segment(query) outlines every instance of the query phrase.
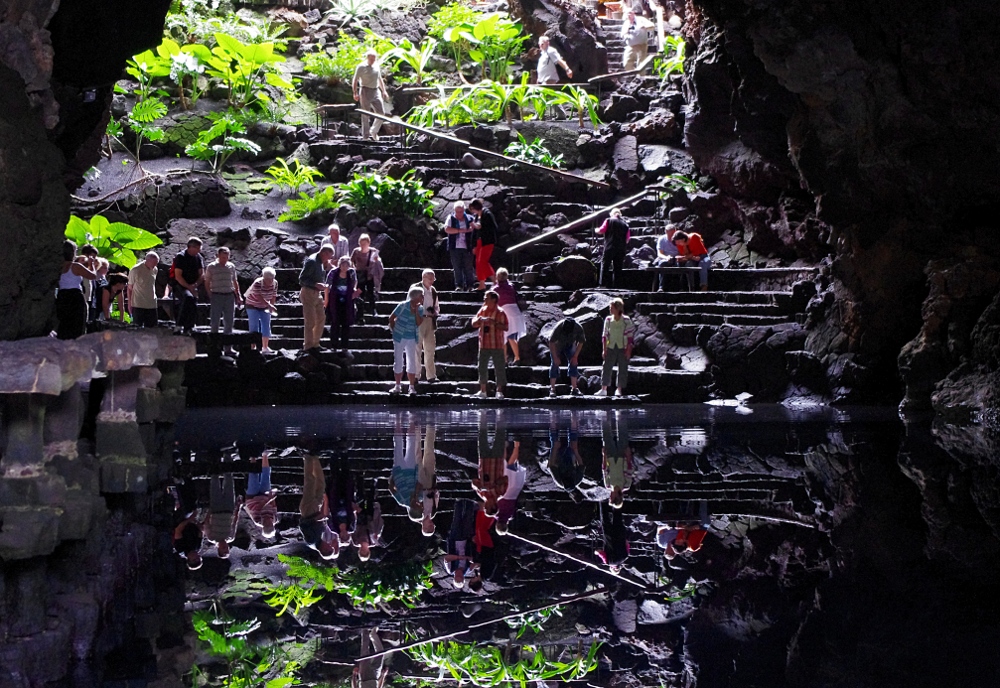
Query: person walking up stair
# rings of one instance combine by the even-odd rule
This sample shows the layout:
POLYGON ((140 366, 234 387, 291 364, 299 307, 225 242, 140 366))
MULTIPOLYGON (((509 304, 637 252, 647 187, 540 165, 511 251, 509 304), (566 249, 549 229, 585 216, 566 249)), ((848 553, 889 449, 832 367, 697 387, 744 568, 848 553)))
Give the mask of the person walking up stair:
MULTIPOLYGON (((389 95, 382 76, 380 68, 377 64, 378 54, 374 49, 369 49, 365 55, 364 61, 356 67, 352 81, 352 87, 354 100, 358 101, 362 110, 385 115, 385 108, 382 97, 389 101, 389 95)), ((382 124, 382 120, 377 119, 371 124, 369 115, 362 115, 362 138, 378 140, 378 132, 382 124)))

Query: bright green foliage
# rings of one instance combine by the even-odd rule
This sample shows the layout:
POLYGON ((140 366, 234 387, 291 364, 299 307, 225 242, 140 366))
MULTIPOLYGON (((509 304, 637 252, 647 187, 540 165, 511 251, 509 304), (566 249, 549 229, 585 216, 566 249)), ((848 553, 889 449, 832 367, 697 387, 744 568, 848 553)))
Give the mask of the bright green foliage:
POLYGON ((587 654, 568 662, 548 659, 540 648, 529 646, 515 648, 517 658, 505 657, 505 651, 494 646, 446 641, 418 646, 406 651, 413 659, 439 671, 441 680, 447 675, 457 681, 469 681, 478 686, 498 686, 509 681, 524 687, 531 682, 553 679, 568 681, 583 678, 597 667, 596 656, 601 644, 593 642, 587 654))
POLYGON ((496 12, 485 15, 470 30, 465 26, 459 35, 471 44, 469 55, 476 62, 482 64, 482 79, 488 78, 503 83, 509 82, 509 75, 513 57, 520 53, 522 47, 528 36, 523 33, 521 24, 508 18, 504 13, 496 12))
POLYGON ((249 10, 234 11, 233 4, 227 0, 175 0, 168 13, 165 24, 167 36, 182 44, 200 43, 208 47, 215 46, 215 33, 222 33, 232 36, 245 43, 255 43, 270 42, 275 43, 277 49, 283 51, 288 40, 280 38, 286 28, 274 24, 259 14, 249 10))
POLYGON ((292 614, 297 617, 302 609, 310 607, 324 598, 324 593, 317 591, 317 587, 304 588, 298 584, 272 587, 264 596, 265 602, 270 606, 278 610, 276 615, 280 616, 291 608, 292 614))
POLYGON ((154 79, 160 77, 166 77, 170 75, 170 65, 151 50, 146 50, 134 56, 126 62, 126 73, 135 78, 139 84, 137 92, 137 97, 140 102, 150 97, 152 93, 154 79))
POLYGON ((302 165, 300 161, 295 159, 290 167, 285 159, 279 157, 272 166, 264 172, 273 180, 273 185, 279 187, 287 187, 289 193, 296 193, 301 186, 316 186, 315 179, 323 175, 317 168, 307 165, 302 165))
POLYGON ((486 16, 484 12, 479 11, 462 2, 454 2, 443 7, 432 16, 428 24, 428 34, 442 41, 441 46, 446 46, 450 55, 455 61, 458 74, 465 81, 465 77, 461 69, 464 56, 468 54, 472 44, 461 35, 463 31, 470 32, 476 24, 486 16))
POLYGON ((294 91, 293 85, 280 77, 274 70, 274 64, 286 61, 284 57, 274 53, 274 43, 245 44, 233 37, 222 33, 216 33, 215 37, 218 44, 211 52, 211 57, 206 60, 208 65, 208 74, 221 80, 228 90, 228 103, 236 107, 244 107, 269 98, 264 88, 266 84, 283 90, 286 98, 294 91))
POLYGON ((213 172, 218 174, 232 155, 239 151, 243 151, 255 154, 260 152, 260 146, 248 139, 237 136, 245 132, 245 126, 233 113, 228 112, 217 117, 211 127, 199 133, 196 141, 185 148, 185 153, 193 158, 211 163, 213 172))
POLYGON ((417 85, 423 85, 423 80, 427 72, 428 63, 439 43, 435 38, 427 37, 418 48, 414 46, 410 40, 404 38, 399 45, 382 56, 384 63, 394 62, 396 70, 401 64, 407 64, 414 73, 417 85))
POLYGON ((655 58, 653 66, 654 73, 661 79, 667 79, 673 74, 683 74, 686 46, 684 39, 680 36, 666 35, 663 52, 655 58))
POLYGON ((130 113, 123 118, 120 122, 113 119, 109 120, 106 130, 106 136, 115 139, 124 147, 123 135, 124 131, 122 124, 128 126, 135 136, 135 147, 133 153, 136 162, 141 168, 140 159, 141 147, 145 141, 160 141, 166 138, 162 128, 151 126, 153 122, 167 113, 167 107, 162 101, 151 97, 137 102, 130 113))
POLYGON ((674 191, 684 191, 689 194, 695 193, 699 190, 697 182, 689 177, 678 173, 673 173, 663 177, 661 183, 674 191))
POLYGON ((529 144, 524 136, 517 132, 518 140, 510 143, 504 151, 505 155, 529 162, 550 167, 559 168, 563 166, 563 154, 554 155, 545 147, 543 138, 536 138, 529 144))
MULTIPOLYGON (((416 606, 423 591, 432 587, 431 578, 433 570, 432 562, 412 561, 394 565, 363 564, 359 567, 347 570, 339 570, 335 567, 318 567, 303 559, 279 554, 279 560, 288 566, 287 574, 293 581, 292 586, 311 593, 310 598, 315 596, 318 590, 346 594, 355 607, 371 607, 398 601, 410 609, 416 606)), ((285 598, 305 600, 303 595, 282 592, 280 596, 271 595, 274 600, 266 599, 268 604, 277 608, 279 600, 283 602, 285 598)), ((308 604, 314 604, 321 596, 308 604)), ((282 608, 282 613, 287 609, 287 605, 282 608)))
POLYGON ((280 214, 278 218, 280 222, 295 222, 307 220, 321 213, 334 210, 340 205, 339 197, 336 185, 331 185, 313 193, 300 192, 297 198, 291 198, 286 201, 287 209, 284 213, 280 214))
POLYGON ((200 44, 190 44, 181 46, 170 38, 164 38, 163 42, 157 47, 156 52, 158 56, 168 67, 168 77, 178 86, 178 96, 184 109, 189 109, 198 99, 202 90, 198 80, 205 71, 205 64, 211 59, 212 55, 208 48, 200 44), (188 98, 185 89, 186 85, 190 85, 190 101, 188 98))
POLYGON ((330 20, 342 26, 353 25, 361 25, 362 21, 375 12, 381 10, 393 10, 406 13, 407 11, 420 4, 421 0, 332 0, 332 6, 326 15, 330 20))
POLYGON ((422 216, 432 217, 434 205, 431 200, 434 192, 425 188, 422 182, 414 176, 414 170, 409 170, 398 179, 376 173, 355 175, 354 179, 339 186, 340 197, 342 202, 352 205, 362 218, 383 217, 407 217, 416 219, 422 216))
MULTIPOLYGON (((250 635, 259 629, 261 624, 257 619, 239 622, 231 619, 222 614, 214 615, 207 611, 198 611, 193 615, 192 624, 199 639, 206 644, 210 655, 221 660, 226 665, 218 683, 206 681, 227 688, 286 688, 300 683, 294 673, 315 654, 316 643, 292 643, 285 646, 275 643, 254 644, 250 640, 250 635)), ((202 679, 208 675, 199 667, 195 667, 197 686, 199 674, 202 679)))
POLYGON ((380 56, 390 52, 396 47, 393 42, 380 36, 369 29, 364 29, 364 39, 359 39, 341 30, 333 47, 327 51, 307 54, 303 59, 306 72, 328 79, 332 82, 349 81, 369 48, 374 49, 380 56))
POLYGON ((76 216, 70 216, 64 235, 80 246, 88 243, 94 245, 100 256, 115 264, 130 269, 138 262, 141 254, 163 243, 161 239, 147 230, 120 222, 110 223, 104 216, 96 215, 88 222, 76 216))
POLYGON ((588 116, 593 128, 597 129, 601 123, 597 110, 598 104, 597 97, 585 91, 582 87, 567 85, 562 90, 551 93, 552 102, 557 105, 565 104, 577 110, 579 118, 579 125, 582 130, 584 126, 584 113, 588 116))
POLYGON ((519 639, 529 630, 536 634, 541 633, 544 625, 551 616, 562 616, 563 604, 558 606, 550 607, 529 613, 525 613, 518 617, 507 619, 506 622, 511 629, 517 630, 516 638, 519 639))

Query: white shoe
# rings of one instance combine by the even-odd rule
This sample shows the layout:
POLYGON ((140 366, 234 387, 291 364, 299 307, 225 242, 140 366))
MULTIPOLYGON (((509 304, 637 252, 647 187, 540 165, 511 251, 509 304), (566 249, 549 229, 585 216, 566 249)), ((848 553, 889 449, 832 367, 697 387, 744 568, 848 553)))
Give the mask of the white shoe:
POLYGON ((617 397, 621 397, 624 396, 624 395, 621 389, 617 389, 615 393, 616 398, 617 397))
POLYGON ((472 394, 473 398, 475 398, 479 399, 483 399, 487 398, 487 394, 483 391, 480 391, 473 395, 472 394))
POLYGON ((401 386, 399 385, 395 385, 390 388, 390 393, 393 394, 401 394, 401 386))
POLYGON ((412 396, 412 395, 416 395, 417 393, 416 387, 412 384, 409 388, 408 394, 412 396))
POLYGON ((505 398, 503 392, 498 391, 496 397, 496 398, 501 400, 505 398))
POLYGON ((595 396, 600 397, 604 397, 608 396, 608 392, 607 389, 602 389, 596 393, 595 396))

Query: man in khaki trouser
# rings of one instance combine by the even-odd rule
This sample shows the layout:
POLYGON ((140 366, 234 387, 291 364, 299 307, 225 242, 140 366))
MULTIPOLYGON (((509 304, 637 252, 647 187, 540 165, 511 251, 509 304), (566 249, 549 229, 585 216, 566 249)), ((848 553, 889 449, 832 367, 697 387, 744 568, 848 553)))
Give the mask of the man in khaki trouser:
MULTIPOLYGON (((376 64, 378 56, 374 49, 369 49, 365 56, 365 60, 357 66, 352 81, 353 96, 355 101, 359 101, 361 109, 385 115, 385 108, 382 98, 388 101, 389 97, 380 69, 376 64)), ((362 114, 362 135, 364 139, 369 139, 369 130, 372 138, 378 140, 377 134, 382 124, 382 120, 375 119, 374 125, 370 125, 371 117, 362 114)))
POLYGON ((302 305, 304 326, 304 337, 303 350, 318 349, 324 330, 325 324, 324 296, 327 286, 325 281, 328 267, 334 254, 334 247, 329 244, 324 244, 320 251, 306 259, 299 276, 300 288, 300 300, 302 305))

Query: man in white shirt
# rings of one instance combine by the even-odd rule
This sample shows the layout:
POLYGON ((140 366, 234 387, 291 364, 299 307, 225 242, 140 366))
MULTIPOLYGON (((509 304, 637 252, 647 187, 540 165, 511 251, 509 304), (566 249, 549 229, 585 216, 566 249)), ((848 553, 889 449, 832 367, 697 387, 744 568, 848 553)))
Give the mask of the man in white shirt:
POLYGON ((625 43, 625 50, 623 58, 623 70, 636 69, 648 56, 648 30, 652 25, 648 20, 641 16, 637 16, 635 11, 629 11, 627 19, 622 25, 621 36, 625 43))
POLYGON ((544 35, 539 38, 539 45, 540 55, 537 67, 537 82, 540 84, 559 84, 559 76, 556 68, 556 64, 562 67, 571 80, 573 77, 573 72, 555 48, 551 47, 549 37, 544 35))
POLYGON ((155 291, 155 285, 158 271, 159 255, 151 251, 145 257, 144 261, 135 265, 129 272, 127 289, 128 307, 134 323, 141 327, 156 327, 158 323, 157 312, 157 301, 155 291))
POLYGON ((334 255, 332 261, 332 266, 338 266, 340 258, 344 256, 350 257, 351 253, 348 238, 341 236, 340 226, 335 222, 328 226, 329 238, 329 244, 334 247, 334 255))
MULTIPOLYGON (((352 87, 354 100, 359 102, 361 109, 385 115, 385 109, 382 97, 387 101, 389 97, 380 69, 377 65, 378 54, 372 49, 366 51, 365 60, 357 66, 352 81, 352 87)), ((382 124, 382 120, 376 119, 373 125, 370 124, 371 117, 362 114, 362 137, 367 140, 370 134, 372 139, 378 140, 377 134, 382 124)))

